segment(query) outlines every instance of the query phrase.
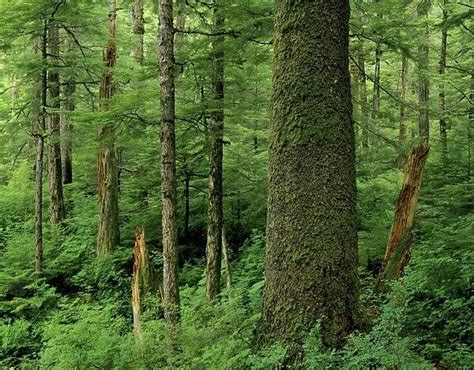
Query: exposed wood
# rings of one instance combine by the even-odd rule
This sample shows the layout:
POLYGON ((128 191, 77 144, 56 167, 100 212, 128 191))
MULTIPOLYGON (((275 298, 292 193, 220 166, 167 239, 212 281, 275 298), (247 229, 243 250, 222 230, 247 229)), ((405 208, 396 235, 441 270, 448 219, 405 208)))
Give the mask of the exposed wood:
POLYGON ((413 148, 406 162, 404 177, 402 186, 397 201, 394 218, 389 237, 382 267, 376 285, 377 290, 384 290, 384 281, 396 279, 402 275, 405 267, 409 260, 410 252, 413 242, 413 236, 412 232, 416 208, 422 183, 422 177, 429 151, 429 146, 425 141, 417 147, 413 148))
POLYGON ((159 0, 159 75, 161 96, 160 100, 161 130, 161 183, 163 259, 163 300, 165 321, 170 325, 176 325, 180 318, 180 302, 178 276, 177 224, 176 163, 175 130, 175 78, 174 69, 175 65, 174 48, 173 0, 159 0))
POLYGON ((227 289, 230 289, 232 284, 232 274, 228 252, 229 249, 226 235, 225 228, 222 228, 222 253, 224 261, 224 264, 226 272, 226 285, 227 289))
POLYGON ((132 276, 132 301, 133 323, 133 331, 137 341, 142 341, 141 319, 141 315, 143 311, 143 300, 146 296, 149 290, 150 284, 150 272, 149 255, 145 240, 144 230, 138 226, 135 231, 134 262, 132 276))

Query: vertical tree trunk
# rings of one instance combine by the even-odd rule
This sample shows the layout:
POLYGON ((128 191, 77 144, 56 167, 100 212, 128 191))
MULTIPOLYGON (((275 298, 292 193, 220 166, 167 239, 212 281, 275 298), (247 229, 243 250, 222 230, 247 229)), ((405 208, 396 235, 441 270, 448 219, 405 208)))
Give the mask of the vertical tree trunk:
POLYGON ((148 249, 145 242, 145 237, 143 229, 138 226, 135 231, 134 260, 132 276, 132 301, 133 323, 133 329, 136 340, 140 342, 142 338, 141 323, 141 316, 143 309, 143 299, 148 293, 150 285, 150 270, 148 249))
POLYGON ((403 147, 406 141, 407 136, 406 117, 406 107, 405 103, 407 98, 408 92, 409 63, 407 54, 403 51, 402 60, 401 83, 401 99, 402 101, 400 105, 400 113, 399 136, 399 143, 400 147, 403 147))
POLYGON ((180 303, 178 279, 177 227, 176 165, 175 130, 175 92, 174 69, 174 38, 173 15, 173 0, 159 0, 159 65, 161 97, 160 101, 161 127, 161 161, 162 211, 163 257, 163 299, 165 320, 169 324, 173 325, 178 323, 180 316, 180 303))
MULTIPOLYGON (((361 108, 360 95, 361 97, 360 88, 360 71, 358 67, 355 63, 355 59, 351 57, 350 62, 351 83, 353 103, 353 116, 354 122, 361 124, 361 108)), ((360 138, 359 132, 361 131, 357 125, 355 125, 356 144, 360 138)))
POLYGON ((377 42, 375 53, 375 63, 374 82, 373 89, 372 110, 371 114, 372 124, 372 128, 376 131, 378 127, 380 123, 379 121, 378 123, 380 111, 380 90, 381 68, 381 57, 382 53, 381 44, 377 42))
MULTIPOLYGON (((223 209, 222 183, 223 163, 223 140, 224 118, 224 52, 223 48, 224 36, 215 36, 212 45, 212 58, 213 66, 212 85, 214 104, 211 112, 210 135, 209 176, 208 180, 209 188, 208 220, 207 244, 206 249, 207 265, 206 282, 206 297, 210 300, 220 293, 220 288, 222 245, 223 209)), ((219 32, 223 30, 224 26, 224 15, 221 1, 214 1, 214 31, 219 32)))
POLYGON ((226 270, 226 285, 228 289, 231 288, 232 282, 232 274, 228 252, 229 251, 227 239, 225 231, 225 229, 223 226, 222 231, 222 253, 224 261, 224 265, 226 270))
MULTIPOLYGON (((47 102, 46 99, 47 95, 47 72, 44 67, 41 74, 36 82, 37 86, 34 97, 32 110, 33 126, 33 132, 35 132, 36 155, 35 166, 35 272, 40 273, 42 269, 43 249, 43 234, 42 221, 43 215, 42 202, 43 184, 44 146, 44 136, 46 127, 46 114, 45 110, 47 102)), ((35 52, 41 52, 43 63, 45 66, 47 55, 47 24, 45 20, 42 37, 35 46, 35 52)))
MULTIPOLYGON (((113 123, 109 123, 98 128, 98 138, 99 150, 97 167, 98 173, 99 225, 98 223, 97 246, 97 258, 110 254, 116 246, 120 243, 119 222, 118 195, 118 159, 115 135, 116 135, 113 123)), ((105 69, 101 78, 100 91, 100 104, 99 108, 102 112, 107 109, 107 101, 113 97, 114 91, 113 72, 116 62, 116 0, 109 0, 109 40, 104 53, 104 61, 105 69)))
MULTIPOLYGON (((72 139, 73 127, 70 115, 75 109, 74 95, 76 88, 74 79, 71 77, 65 82, 64 93, 63 109, 65 112, 61 114, 60 133, 61 131, 61 151, 62 173, 62 178, 63 184, 68 184, 72 183, 73 179, 72 156, 72 139)), ((68 50, 72 51, 74 47, 73 45, 73 41, 68 38, 68 50)))
POLYGON ((144 36, 145 32, 144 21, 144 0, 134 0, 133 9, 133 15, 132 19, 133 27, 133 33, 135 37, 134 46, 134 56, 136 61, 139 65, 143 65, 144 59, 144 36))
MULTIPOLYGON (((49 137, 48 150, 48 161, 50 200, 50 219, 51 223, 56 224, 63 222, 65 218, 65 211, 62 181, 61 149, 60 144, 60 87, 59 74, 56 69, 57 67, 49 67, 48 73, 49 105, 50 110, 48 113, 48 133, 49 137)), ((51 20, 48 29, 48 41, 49 47, 48 54, 52 59, 54 64, 58 64, 59 58, 59 25, 55 20, 51 20)))
POLYGON ((362 148, 369 148, 369 130, 368 125, 369 109, 367 95, 367 80, 365 72, 365 58, 363 44, 361 41, 357 57, 359 68, 360 78, 360 100, 361 108, 362 144, 362 148))
POLYGON ((187 168, 184 173, 184 199, 185 203, 184 218, 184 240, 186 244, 189 240, 189 231, 190 209, 190 186, 191 174, 190 172, 187 168))
POLYGON ((428 0, 427 2, 419 5, 418 15, 424 22, 423 28, 424 30, 419 43, 418 67, 419 81, 418 93, 419 107, 419 136, 422 141, 429 141, 430 126, 429 117, 429 79, 428 75, 429 59, 429 26, 427 21, 430 4, 428 0))
POLYGON ((389 237, 381 271, 376 284, 376 289, 380 291, 384 289, 384 281, 398 278, 402 275, 404 268, 408 262, 410 250, 413 242, 413 237, 412 232, 416 207, 421 186, 423 172, 429 151, 429 145, 426 143, 422 143, 417 147, 412 149, 406 163, 404 178, 401 190, 398 198, 393 222, 389 237))
POLYGON ((269 183, 265 285, 263 301, 263 342, 280 341, 288 346, 288 352, 294 361, 300 353, 303 335, 320 320, 323 342, 329 346, 341 346, 355 325, 358 295, 357 278, 357 227, 355 169, 355 142, 352 118, 352 109, 348 60, 349 0, 329 0, 316 3, 306 1, 276 0, 274 47, 273 106, 270 132, 269 183))
POLYGON ((444 0, 443 5, 443 18, 441 39, 441 43, 439 65, 440 82, 439 91, 439 119, 440 141, 443 153, 446 153, 447 149, 447 133, 446 110, 445 87, 444 81, 446 69, 447 47, 448 29, 447 25, 448 17, 448 13, 446 8, 447 0, 444 0))

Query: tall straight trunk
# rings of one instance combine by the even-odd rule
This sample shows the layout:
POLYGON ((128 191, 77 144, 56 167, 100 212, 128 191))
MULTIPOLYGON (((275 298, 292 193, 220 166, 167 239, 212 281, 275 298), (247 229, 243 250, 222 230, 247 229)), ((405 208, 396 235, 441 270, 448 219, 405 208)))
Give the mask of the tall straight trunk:
POLYGON ((363 44, 361 41, 358 52, 357 59, 359 67, 360 78, 360 100, 361 108, 362 144, 362 148, 369 148, 369 131, 368 124, 369 110, 367 94, 367 80, 365 72, 365 58, 363 44))
POLYGON ((132 19, 133 27, 133 33, 135 38, 134 43, 134 57, 136 61, 139 65, 143 65, 144 59, 144 36, 145 32, 144 21, 144 0, 134 0, 133 7, 133 15, 132 19))
POLYGON ((143 301, 148 293, 151 281, 150 280, 150 269, 148 249, 145 242, 145 237, 144 230, 138 226, 135 231, 134 260, 132 276, 132 302, 133 324, 133 329, 136 340, 141 341, 142 340, 141 317, 143 310, 143 301))
POLYGON ((420 5, 417 14, 424 21, 423 29, 423 33, 420 39, 418 50, 418 72, 419 78, 418 85, 419 121, 418 130, 419 128, 419 136, 422 141, 429 141, 430 128, 429 115, 429 78, 428 74, 429 60, 429 26, 427 21, 430 4, 428 0, 427 2, 420 5))
POLYGON ((173 0, 159 0, 159 73, 161 97, 160 101, 161 135, 161 151, 162 223, 163 253, 163 293, 164 315, 167 323, 173 325, 177 324, 180 318, 180 304, 178 274, 177 229, 177 207, 176 174, 175 122, 175 106, 174 53, 173 0))
MULTIPOLYGON (((212 43, 212 61, 213 65, 212 86, 214 105, 210 113, 211 120, 210 125, 210 143, 209 166, 208 189, 209 193, 208 214, 208 225, 206 255, 207 262, 206 285, 206 297, 210 300, 220 293, 222 244, 223 212, 223 140, 224 118, 224 49, 223 51, 224 35, 220 36, 215 36, 212 43)), ((214 1, 214 30, 216 33, 222 31, 224 27, 224 13, 219 0, 214 1)))
MULTIPOLYGON (((41 74, 36 82, 37 86, 34 97, 32 111, 33 122, 32 123, 36 147, 35 174, 35 272, 40 273, 42 269, 43 251, 43 229, 42 225, 43 211, 42 207, 44 152, 44 137, 46 126, 46 114, 45 110, 47 102, 47 72, 44 67, 41 74)), ((42 37, 35 46, 35 52, 41 52, 43 63, 45 66, 47 55, 47 24, 45 20, 42 37)))
MULTIPOLYGON (((73 179, 72 156, 72 139, 73 127, 70 114, 75 110, 74 96, 76 88, 74 78, 70 77, 65 84, 64 90, 63 109, 64 111, 61 115, 60 131, 61 135, 61 152, 62 174, 62 178, 63 184, 68 184, 72 183, 73 179)), ((72 39, 68 38, 68 51, 73 51, 74 48, 72 39)))
POLYGON ((275 55, 273 70, 273 105, 270 131, 269 184, 265 286, 263 297, 263 322, 261 343, 279 341, 286 345, 292 361, 297 360, 305 333, 321 319, 321 334, 325 345, 337 347, 343 345, 345 339, 355 326, 358 296, 357 269, 357 230, 355 156, 355 140, 353 127, 348 48, 349 42, 349 0, 329 0, 316 3, 308 1, 276 0, 274 47, 275 55))
MULTIPOLYGON (((99 149, 97 166, 99 210, 99 219, 97 239, 97 257, 102 257, 111 253, 120 242, 118 198, 118 155, 116 145, 116 135, 113 123, 108 123, 98 128, 98 141, 99 149)), ((113 71, 116 63, 116 0, 109 0, 109 40, 104 53, 104 61, 105 69, 102 75, 99 94, 100 102, 99 109, 102 111, 107 110, 108 100, 113 97, 114 91, 113 71)))
MULTIPOLYGON (((355 58, 351 58, 350 61, 351 85, 352 90, 353 104, 353 118, 355 123, 360 124, 361 120, 360 84, 360 72, 358 66, 354 63, 355 58)), ((361 130, 359 129, 358 125, 355 125, 354 130, 355 128, 356 142, 359 142, 360 136, 359 134, 361 130)))
POLYGON ((190 210, 190 188, 191 172, 187 169, 185 169, 184 176, 184 200, 185 204, 184 215, 184 241, 186 244, 189 240, 189 232, 190 210))
POLYGON ((395 215, 387 245, 382 268, 376 283, 376 290, 385 290, 384 281, 400 278, 409 260, 410 252, 413 242, 413 236, 412 232, 415 213, 420 191, 423 173, 429 150, 429 145, 426 143, 422 143, 417 147, 412 149, 406 163, 404 178, 401 190, 397 201, 395 215))
MULTIPOLYGON (((48 68, 48 80, 49 100, 48 105, 50 109, 48 113, 48 133, 49 137, 48 150, 48 172, 50 196, 50 219, 51 223, 56 224, 63 222, 65 218, 65 211, 62 181, 61 146, 60 145, 60 81, 59 74, 54 66, 48 68)), ((59 23, 53 20, 49 22, 48 31, 48 43, 49 47, 48 54, 52 58, 53 64, 58 64, 59 58, 59 23)))
POLYGON ((405 143, 407 138, 406 115, 406 107, 405 103, 407 98, 408 93, 409 73, 409 62, 407 54, 403 51, 402 60, 401 83, 401 97, 400 112, 399 135, 399 143, 400 147, 403 147, 405 143))
POLYGON ((378 122, 379 118, 380 110, 380 90, 381 68, 381 57, 382 53, 381 44, 377 42, 375 53, 375 61, 374 82, 373 89, 372 110, 371 114, 372 124, 373 129, 377 129, 380 123, 378 122))
POLYGON ((444 0, 443 5, 443 18, 441 38, 441 43, 439 63, 439 73, 440 77, 439 94, 439 119, 440 143, 444 154, 447 150, 447 133, 446 110, 445 87, 445 83, 444 81, 446 70, 447 49, 448 29, 447 23, 448 19, 448 13, 446 8, 447 0, 444 0))

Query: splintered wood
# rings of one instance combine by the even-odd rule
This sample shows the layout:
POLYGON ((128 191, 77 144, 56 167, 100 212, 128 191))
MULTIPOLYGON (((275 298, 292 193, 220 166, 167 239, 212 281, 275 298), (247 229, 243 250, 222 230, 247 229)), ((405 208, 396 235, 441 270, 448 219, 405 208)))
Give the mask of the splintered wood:
POLYGON ((149 259, 148 252, 145 241, 144 230, 138 226, 135 231, 134 260, 132 279, 132 300, 133 322, 133 330, 137 340, 142 340, 142 335, 140 317, 142 313, 143 298, 147 294, 150 274, 149 267, 149 259))
POLYGON ((406 162, 403 183, 397 201, 393 224, 390 233, 381 271, 378 278, 376 286, 376 290, 384 290, 383 281, 397 279, 402 275, 405 267, 409 260, 410 252, 413 242, 413 236, 412 232, 416 207, 419 196, 422 181, 422 177, 429 151, 429 144, 423 143, 417 147, 413 148, 406 162))

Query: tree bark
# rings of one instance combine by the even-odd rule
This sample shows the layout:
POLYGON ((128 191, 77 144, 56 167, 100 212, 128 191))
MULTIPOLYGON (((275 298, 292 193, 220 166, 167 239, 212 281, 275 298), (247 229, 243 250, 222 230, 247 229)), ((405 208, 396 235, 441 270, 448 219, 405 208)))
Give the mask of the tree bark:
MULTIPOLYGON (((54 67, 48 67, 48 80, 49 100, 48 105, 50 109, 48 113, 48 134, 49 138, 48 149, 48 172, 50 196, 50 220, 52 224, 58 224, 64 221, 65 217, 65 211, 62 181, 61 146, 60 145, 60 85, 59 74, 54 67)), ((49 56, 53 59, 54 64, 58 64, 59 58, 59 23, 53 20, 49 22, 48 31, 49 56)))
POLYGON ((412 232, 416 207, 419 196, 424 168, 429 152, 429 145, 424 142, 417 147, 412 149, 406 163, 404 178, 400 193, 398 198, 393 222, 389 237, 382 267, 376 285, 376 289, 380 291, 385 289, 384 281, 396 279, 402 275, 405 267, 409 260, 409 256, 413 241, 413 237, 412 232))
POLYGON ((369 148, 369 130, 368 125, 369 109, 367 95, 367 81, 365 73, 365 58, 363 46, 361 42, 360 45, 357 57, 359 67, 360 79, 360 98, 359 96, 361 107, 362 145, 363 148, 369 148))
MULTIPOLYGON (((70 115, 75 109, 74 95, 76 88, 74 79, 71 77, 65 82, 63 107, 64 113, 61 114, 60 132, 61 136, 61 152, 62 174, 62 178, 63 184, 68 184, 72 183, 73 179, 72 154, 73 147, 72 146, 72 139, 73 127, 70 115)), ((73 42, 68 37, 68 50, 71 51, 74 49, 73 42)))
MULTIPOLYGON (((222 187, 223 159, 224 99, 224 49, 223 51, 224 35, 215 36, 212 42, 212 61, 213 65, 212 86, 214 106, 210 114, 211 119, 210 126, 210 143, 209 166, 208 188, 209 193, 208 208, 208 225, 206 255, 207 262, 206 285, 206 296, 208 300, 215 298, 220 291, 222 243, 223 213, 223 191, 222 187)), ((217 33, 224 29, 224 14, 219 1, 214 1, 214 31, 217 33)))
POLYGON ((418 52, 418 68, 419 82, 418 90, 419 112, 419 136, 422 141, 429 141, 430 128, 429 115, 429 79, 428 75, 429 59, 429 26, 427 21, 430 4, 429 2, 420 5, 417 14, 424 21, 423 30, 423 34, 420 40, 418 52))
POLYGON ((133 15, 132 19, 133 33, 135 38, 134 45, 134 57, 138 65, 143 65, 144 59, 144 36, 145 32, 144 21, 144 0, 134 0, 133 7, 133 15))
POLYGON ((306 1, 276 0, 276 6, 274 45, 275 51, 273 85, 273 105, 270 131, 269 184, 265 286, 263 300, 263 323, 259 343, 279 341, 287 345, 290 358, 296 359, 301 351, 302 337, 321 319, 322 340, 326 346, 340 347, 355 325, 358 298, 357 267, 357 230, 355 160, 355 146, 348 60, 349 0, 331 0, 315 2, 306 1))
POLYGON ((159 74, 161 96, 160 100, 161 128, 161 156, 162 218, 163 252, 163 294, 164 314, 166 322, 171 325, 178 324, 180 317, 180 303, 178 277, 177 227, 176 164, 175 131, 175 112, 174 47, 173 0, 159 0, 159 74))
POLYGON ((443 15, 442 27, 440 52, 439 67, 440 83, 439 88, 439 119, 440 141, 441 146, 443 153, 447 153, 447 133, 446 110, 445 87, 445 81, 444 83, 446 68, 447 50, 448 28, 447 24, 448 18, 448 13, 446 8, 447 0, 444 0, 442 9, 443 15))
POLYGON ((375 63, 374 82, 373 89, 372 110, 371 115, 372 123, 372 127, 375 131, 379 126, 380 122, 378 122, 380 113, 380 91, 381 69, 381 57, 382 53, 381 44, 377 42, 375 53, 375 63))
POLYGON ((404 146, 407 138, 406 115, 406 107, 405 103, 407 98, 408 93, 409 73, 409 63, 407 54, 403 52, 402 59, 401 84, 401 96, 400 113, 399 136, 399 144, 401 148, 404 146))
POLYGON ((141 319, 143 308, 143 299, 148 293, 150 285, 150 270, 148 249, 145 242, 145 237, 143 229, 138 226, 135 231, 134 262, 132 276, 132 301, 133 323, 133 329, 136 340, 141 341, 142 340, 141 319))
MULTIPOLYGON (((45 110, 46 106, 47 90, 47 72, 44 67, 42 72, 35 84, 37 84, 33 101, 32 112, 32 123, 36 148, 35 173, 35 272, 39 274, 42 270, 43 250, 43 229, 42 225, 43 211, 42 207, 44 152, 44 137, 46 126, 46 114, 45 110)), ((41 52, 43 63, 45 66, 47 55, 47 24, 45 20, 42 36, 34 47, 34 52, 41 52)))
POLYGON ((225 229, 223 226, 222 231, 222 253, 224 261, 224 265, 226 270, 226 283, 227 289, 230 289, 232 284, 232 274, 228 252, 229 248, 228 247, 227 237, 226 236, 225 229))
MULTIPOLYGON (((98 128, 98 138, 99 150, 97 167, 98 173, 99 225, 98 223, 97 246, 97 258, 109 255, 120 242, 118 198, 118 157, 116 145, 115 130, 113 123, 108 123, 98 128)), ((104 61, 105 69, 101 78, 100 91, 100 101, 99 108, 102 112, 107 109, 108 102, 113 96, 114 92, 113 69, 115 68, 116 60, 116 0, 109 0, 109 40, 104 53, 104 61)))

